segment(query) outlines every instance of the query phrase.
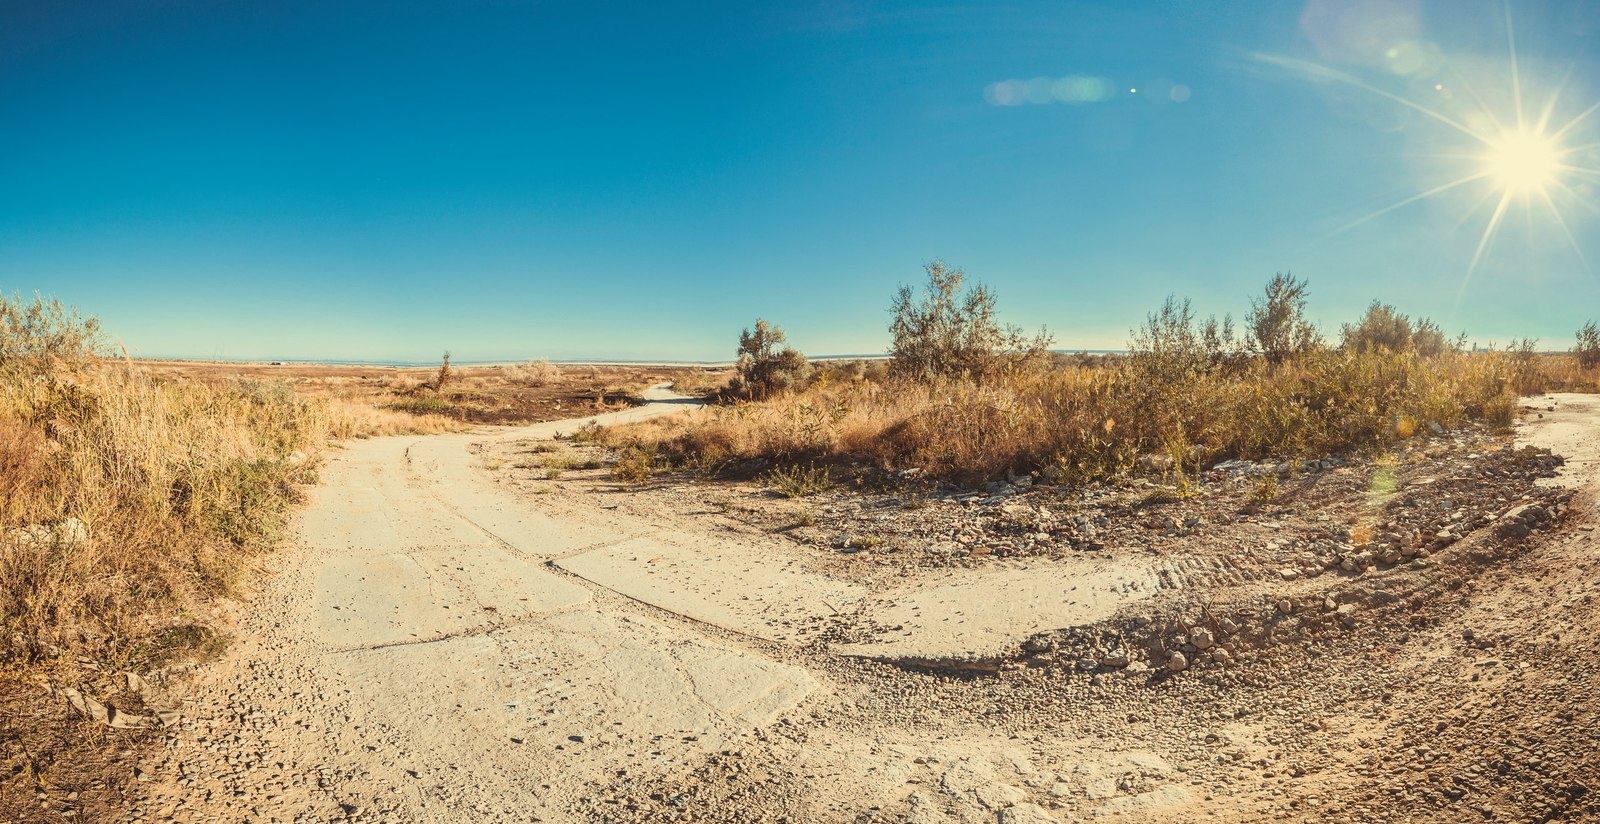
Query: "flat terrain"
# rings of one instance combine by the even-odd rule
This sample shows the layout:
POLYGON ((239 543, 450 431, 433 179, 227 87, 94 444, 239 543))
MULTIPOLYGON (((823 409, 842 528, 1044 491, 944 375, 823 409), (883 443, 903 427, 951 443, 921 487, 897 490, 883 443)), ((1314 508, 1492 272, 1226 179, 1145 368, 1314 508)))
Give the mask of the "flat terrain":
POLYGON ((685 366, 555 365, 545 363, 498 366, 454 366, 443 388, 437 385, 438 367, 422 367, 185 361, 141 361, 152 374, 179 379, 281 381, 308 395, 333 397, 415 414, 436 414, 466 422, 490 424, 519 424, 556 420, 619 409, 633 402, 645 388, 660 382, 685 382, 694 387, 711 387, 727 370, 685 366))
MULTIPOLYGON (((133 820, 915 821, 919 822, 1570 820, 1599 817, 1600 651, 1600 558, 1593 534, 1600 412, 1592 395, 1538 398, 1516 441, 1481 433, 1424 438, 1377 463, 1220 468, 1190 497, 1169 495, 1159 482, 1077 494, 1017 481, 975 494, 926 490, 781 502, 759 487, 669 479, 639 487, 613 483, 566 439, 584 420, 468 434, 372 439, 330 460, 278 568, 240 615, 236 640, 221 660, 159 686, 152 702, 177 709, 183 719, 143 765, 133 820), (1545 446, 1568 459, 1561 463, 1521 445, 1545 446)), ((659 388, 611 421, 682 411, 688 402, 659 388)))

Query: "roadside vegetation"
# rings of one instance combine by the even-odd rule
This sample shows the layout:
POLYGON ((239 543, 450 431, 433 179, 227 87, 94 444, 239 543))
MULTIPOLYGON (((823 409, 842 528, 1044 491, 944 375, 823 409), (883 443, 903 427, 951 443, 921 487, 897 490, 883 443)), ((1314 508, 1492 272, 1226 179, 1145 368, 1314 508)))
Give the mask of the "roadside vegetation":
POLYGON ((893 345, 888 363, 806 362, 798 351, 777 357, 782 331, 763 322, 740 338, 741 377, 719 403, 696 415, 670 417, 594 433, 594 440, 629 454, 632 467, 679 468, 709 474, 762 471, 784 495, 820 488, 823 473, 916 475, 971 485, 1030 473, 1053 483, 1082 484, 1155 470, 1180 480, 1202 466, 1233 458, 1285 460, 1377 452, 1403 439, 1477 422, 1501 430, 1514 422, 1520 396, 1551 388, 1594 389, 1600 360, 1600 333, 1581 334, 1574 354, 1538 354, 1533 341, 1520 341, 1504 351, 1471 352, 1434 322, 1377 302, 1330 341, 1307 317, 1308 284, 1287 274, 1275 276, 1249 305, 1241 334, 1230 317, 1199 319, 1186 299, 1169 298, 1132 331, 1126 355, 1093 357, 1050 353, 1048 332, 1030 335, 998 323, 994 293, 981 286, 964 288, 964 274, 937 262, 928 266, 924 288, 900 287, 891 302, 893 345))
POLYGON ((197 616, 208 599, 233 589, 252 556, 273 541, 300 486, 314 480, 318 451, 334 440, 407 431, 435 431, 444 422, 299 394, 286 384, 249 380, 213 381, 158 377, 125 358, 110 357, 97 323, 54 301, 0 297, 0 582, 0 662, 27 664, 73 655, 137 666, 206 636, 197 616))

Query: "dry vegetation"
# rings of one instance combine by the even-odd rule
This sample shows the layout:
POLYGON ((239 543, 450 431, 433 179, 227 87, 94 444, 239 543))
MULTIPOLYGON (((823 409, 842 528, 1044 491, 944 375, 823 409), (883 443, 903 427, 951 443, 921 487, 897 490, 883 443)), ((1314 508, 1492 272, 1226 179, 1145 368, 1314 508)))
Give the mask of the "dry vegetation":
POLYGON ((710 473, 756 465, 913 471, 968 484, 1032 472, 1065 483, 1093 482, 1143 468, 1170 473, 1179 480, 1204 465, 1233 458, 1305 458, 1375 451, 1427 428, 1452 428, 1470 420, 1507 428, 1514 418, 1517 396, 1550 388, 1593 389, 1600 374, 1576 355, 1538 355, 1529 341, 1500 352, 1465 352, 1425 318, 1412 319, 1379 302, 1343 331, 1339 345, 1327 345, 1304 318, 1305 284, 1290 277, 1275 277, 1247 317, 1245 338, 1236 339, 1231 319, 1196 319, 1185 301, 1168 300, 1135 331, 1126 357, 1046 356, 1047 334, 1031 341, 993 324, 993 294, 975 289, 963 299, 960 275, 936 264, 922 305, 904 288, 895 298, 895 357, 887 363, 810 364, 758 403, 735 397, 698 415, 667 418, 596 434, 597 440, 620 450, 633 466, 680 467, 710 473))
POLYGON ((229 590, 250 555, 272 540, 300 486, 314 480, 317 451, 334 440, 378 434, 437 430, 448 421, 414 418, 328 397, 306 397, 284 383, 249 379, 181 379, 153 372, 125 359, 105 358, 96 324, 53 302, 9 299, 0 307, 0 446, 0 605, 0 660, 34 662, 70 653, 133 663, 195 636, 184 618, 211 597, 229 590))
MULTIPOLYGON (((74 797, 68 808, 93 817, 116 809, 146 732, 107 729, 80 718, 41 688, 42 683, 79 686, 102 696, 115 691, 119 671, 147 672, 167 661, 214 653, 221 645, 211 607, 217 597, 238 591, 259 553, 270 547, 304 485, 315 481, 320 451, 342 439, 460 430, 475 422, 515 422, 570 417, 625 404, 636 389, 663 380, 707 381, 701 369, 559 368, 543 361, 510 367, 416 369, 132 361, 108 352, 97 323, 53 301, 0 298, 0 687, 0 819, 39 814, 36 793, 74 797)), ((139 713, 137 698, 118 698, 122 711, 139 713)))
POLYGON ((189 362, 156 362, 148 365, 155 373, 169 377, 227 381, 241 376, 284 383, 306 396, 330 399, 351 407, 371 411, 379 418, 404 422, 433 431, 458 430, 473 424, 519 424, 574 417, 619 409, 636 402, 641 390, 655 383, 672 382, 693 392, 707 392, 726 380, 728 371, 690 367, 562 366, 540 360, 505 366, 449 366, 448 371, 439 367, 337 366, 314 364, 249 364, 189 362))

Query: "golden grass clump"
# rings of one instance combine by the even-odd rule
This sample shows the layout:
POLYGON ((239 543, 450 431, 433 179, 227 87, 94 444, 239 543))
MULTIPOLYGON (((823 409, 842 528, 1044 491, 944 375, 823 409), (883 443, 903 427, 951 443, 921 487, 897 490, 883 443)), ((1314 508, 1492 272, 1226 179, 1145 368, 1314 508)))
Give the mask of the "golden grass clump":
POLYGON ((520 364, 507 366, 502 369, 502 374, 505 380, 509 382, 528 386, 539 387, 558 381, 561 376, 561 368, 552 364, 547 360, 539 359, 520 364))
POLYGON ((887 470, 921 469, 933 476, 970 483, 1037 471, 1067 483, 1092 481, 1130 472, 1144 455, 1165 455, 1183 472, 1198 463, 1232 458, 1285 459, 1377 450, 1405 437, 1478 419, 1504 427, 1516 394, 1543 388, 1542 362, 1509 353, 1445 353, 1428 357, 1412 352, 1321 350, 1277 364, 1247 357, 1214 369, 1175 368, 1136 356, 1085 365, 1063 360, 1011 370, 983 381, 960 378, 924 380, 828 379, 760 403, 739 402, 605 431, 598 440, 621 449, 649 449, 673 464, 713 472, 739 461, 761 458, 787 465, 868 464, 887 470))

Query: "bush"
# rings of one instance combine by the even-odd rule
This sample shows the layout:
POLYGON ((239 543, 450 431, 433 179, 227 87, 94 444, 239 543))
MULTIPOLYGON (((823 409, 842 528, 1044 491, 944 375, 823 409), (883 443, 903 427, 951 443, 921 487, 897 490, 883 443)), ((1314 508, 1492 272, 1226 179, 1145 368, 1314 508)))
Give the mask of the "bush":
POLYGON ((532 387, 542 387, 559 379, 561 373, 560 368, 552 364, 546 359, 528 361, 523 364, 504 367, 503 373, 504 377, 508 382, 532 387))
POLYGON ((1572 351, 1577 358, 1580 367, 1587 369, 1600 366, 1600 329, 1594 321, 1588 321, 1577 333, 1577 343, 1572 351))
POLYGON ((18 295, 8 299, 0 293, 0 369, 30 375, 47 375, 57 368, 77 370, 87 367, 103 352, 104 343, 97 318, 80 316, 76 309, 64 306, 57 300, 38 297, 26 302, 18 295))
POLYGON ((925 267, 928 278, 920 298, 912 287, 902 284, 889 307, 894 316, 890 329, 892 335, 890 372, 897 377, 919 380, 964 376, 978 381, 994 376, 1010 363, 1037 359, 1047 353, 1052 340, 1044 330, 1030 340, 1015 326, 1001 327, 995 319, 995 296, 981 284, 962 290, 965 273, 936 260, 925 267))
POLYGON ((1252 301, 1250 310, 1245 319, 1249 347, 1272 363, 1280 363, 1291 357, 1303 354, 1320 347, 1322 339, 1305 315, 1307 282, 1282 273, 1275 275, 1267 284, 1263 298, 1252 301))
POLYGON ((810 368, 803 354, 790 347, 779 348, 787 339, 781 328, 759 318, 753 329, 745 329, 741 334, 736 363, 737 377, 732 385, 735 391, 753 399, 764 399, 802 384, 808 375, 810 368))
POLYGON ((1353 325, 1347 324, 1342 327, 1342 348, 1358 351, 1414 352, 1425 357, 1435 357, 1447 351, 1459 351, 1465 344, 1464 334, 1454 340, 1446 339, 1438 323, 1426 318, 1419 318, 1414 321, 1390 305, 1374 301, 1360 321, 1353 325))

